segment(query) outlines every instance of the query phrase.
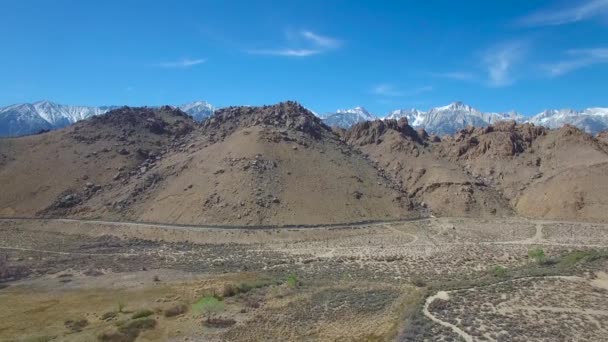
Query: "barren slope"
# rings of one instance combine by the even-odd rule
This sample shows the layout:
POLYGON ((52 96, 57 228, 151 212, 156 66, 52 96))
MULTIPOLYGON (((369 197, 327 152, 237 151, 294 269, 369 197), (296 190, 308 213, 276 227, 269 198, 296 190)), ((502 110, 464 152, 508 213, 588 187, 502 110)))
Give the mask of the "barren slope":
POLYGON ((433 152, 433 147, 439 141, 434 137, 429 138, 423 130, 416 131, 407 124, 407 120, 403 118, 398 121, 390 120, 360 123, 344 133, 345 140, 350 144, 359 148, 378 164, 385 172, 395 178, 416 202, 424 203, 433 214, 441 216, 481 216, 504 215, 512 212, 507 201, 496 190, 484 183, 481 179, 475 178, 468 174, 457 164, 436 156, 433 152))
POLYGON ((0 216, 32 216, 45 214, 50 211, 58 215, 68 211, 73 215, 80 211, 87 211, 83 204, 93 198, 112 193, 122 187, 122 182, 138 173, 138 166, 147 160, 154 161, 169 150, 172 143, 182 138, 194 128, 195 123, 182 112, 166 107, 155 110, 144 108, 125 108, 114 110, 111 114, 92 118, 61 130, 38 135, 15 138, 0 139, 0 182, 2 189, 0 196, 0 216))
POLYGON ((16 185, 0 199, 0 212, 6 216, 25 216, 40 215, 137 220, 189 224, 221 224, 270 225, 331 223, 400 218, 416 215, 413 204, 390 180, 381 176, 371 163, 344 144, 312 114, 296 103, 288 102, 268 107, 232 107, 220 111, 202 127, 196 127, 189 117, 178 111, 171 112, 171 118, 178 116, 183 123, 179 127, 159 133, 147 128, 149 115, 162 115, 158 111, 147 109, 134 110, 131 116, 139 125, 135 131, 138 139, 119 140, 109 134, 98 136, 97 131, 109 132, 117 128, 110 125, 114 112, 68 129, 41 136, 2 140, 3 150, 12 150, 0 172, 2 183, 11 181, 16 185), (84 158, 86 154, 99 151, 102 145, 111 152, 98 152, 94 157, 84 158), (33 173, 26 170, 31 163, 38 164, 33 173), (24 152, 33 145, 38 154, 24 152), (123 147, 130 150, 128 155, 120 154, 123 147), (57 156, 62 159, 56 164, 51 156, 57 156), (25 185, 30 178, 35 180, 31 185, 25 185), (43 167, 51 162, 52 168, 43 167), (44 196, 35 195, 42 191, 44 196))
POLYGON ((443 140, 436 150, 437 154, 460 165, 476 176, 482 177, 488 182, 504 193, 518 212, 529 217, 553 219, 608 221, 608 146, 586 133, 572 126, 566 126, 557 130, 550 130, 530 124, 517 125, 513 122, 503 122, 487 128, 473 128, 461 131, 454 138, 443 140))

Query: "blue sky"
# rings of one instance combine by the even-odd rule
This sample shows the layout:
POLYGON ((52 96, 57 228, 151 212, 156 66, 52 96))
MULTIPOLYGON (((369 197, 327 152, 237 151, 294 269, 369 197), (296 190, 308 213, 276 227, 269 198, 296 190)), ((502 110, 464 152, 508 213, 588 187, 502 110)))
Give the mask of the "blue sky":
POLYGON ((61 103, 94 105, 115 104, 141 105, 178 104, 203 99, 218 106, 269 104, 291 98, 320 113, 362 105, 378 115, 393 109, 415 107, 424 110, 459 100, 485 111, 505 111, 514 109, 529 115, 548 108, 608 106, 608 0, 532 1, 528 0, 442 1, 315 1, 156 1, 0 0, 0 80, 0 105, 48 99, 61 103))

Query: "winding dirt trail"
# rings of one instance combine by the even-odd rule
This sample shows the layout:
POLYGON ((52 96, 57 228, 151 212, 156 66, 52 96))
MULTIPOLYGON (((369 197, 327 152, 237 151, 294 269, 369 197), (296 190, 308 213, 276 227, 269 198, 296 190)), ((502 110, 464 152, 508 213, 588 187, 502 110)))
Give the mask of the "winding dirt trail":
POLYGON ((467 342, 473 342, 473 337, 455 325, 448 322, 442 320, 436 317, 429 311, 429 307, 434 301, 438 299, 445 300, 449 300, 449 292, 445 291, 439 291, 434 295, 430 296, 426 299, 425 304, 423 308, 423 313, 426 317, 439 324, 445 327, 449 328, 455 333, 467 342))
MULTIPOLYGON (((450 291, 439 291, 434 295, 427 297, 423 310, 423 314, 432 321, 449 328, 460 337, 467 342, 472 342, 476 340, 473 336, 467 333, 456 325, 442 320, 438 318, 430 312, 429 307, 436 299, 445 300, 449 300, 451 294, 459 292, 470 291, 474 291, 479 288, 490 287, 505 283, 522 281, 530 279, 561 279, 569 281, 582 282, 588 282, 587 279, 576 276, 534 276, 530 277, 525 277, 503 281, 487 285, 476 286, 450 291)), ((534 311, 547 311, 559 313, 577 313, 589 315, 608 315, 608 310, 590 310, 592 309, 581 310, 549 306, 534 307, 532 306, 517 306, 507 309, 503 308, 499 308, 498 312, 504 313, 508 310, 518 309, 534 311)))

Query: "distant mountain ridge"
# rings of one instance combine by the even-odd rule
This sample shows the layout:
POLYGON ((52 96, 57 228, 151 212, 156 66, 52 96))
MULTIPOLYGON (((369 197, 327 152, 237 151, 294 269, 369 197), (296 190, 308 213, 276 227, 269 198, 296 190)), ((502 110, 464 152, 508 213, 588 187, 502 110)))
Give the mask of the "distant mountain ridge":
POLYGON ((554 110, 547 110, 540 113, 529 119, 528 122, 550 128, 559 128, 566 124, 572 125, 584 130, 589 133, 594 134, 604 131, 608 129, 608 108, 593 107, 595 108, 588 108, 582 111, 578 111, 570 109, 554 110))
MULTIPOLYGON (((499 121, 514 120, 519 123, 529 123, 550 128, 559 128, 566 124, 570 124, 593 134, 608 130, 608 108, 594 107, 579 111, 571 109, 551 110, 546 110, 531 117, 527 117, 514 111, 504 113, 490 112, 482 112, 471 106, 458 101, 445 106, 437 107, 424 111, 415 108, 394 110, 382 117, 370 112, 364 107, 360 106, 350 109, 340 109, 334 112, 318 115, 328 126, 347 128, 361 122, 366 121, 407 118, 410 125, 416 128, 423 128, 430 134, 441 135, 452 134, 468 126, 485 127, 499 121)), ((39 101, 33 103, 17 104, 4 107, 0 107, 0 136, 15 136, 33 134, 46 130, 58 129, 87 118, 105 113, 120 106, 79 106, 63 105, 48 101, 39 101)), ((197 121, 203 121, 214 113, 216 109, 213 105, 205 101, 193 101, 176 107, 190 115, 197 121)))
MULTIPOLYGON (((16 136, 32 134, 45 130, 51 130, 61 128, 90 117, 103 114, 114 109, 119 108, 119 106, 82 106, 64 105, 45 100, 32 103, 17 104, 4 107, 0 107, 0 136, 16 136)), ((195 101, 195 102, 184 104, 176 107, 190 115, 196 120, 201 121, 213 114, 215 107, 205 101, 195 101)))
POLYGON ((348 128, 361 121, 382 119, 380 120, 406 118, 411 126, 417 128, 424 128, 428 133, 438 135, 452 134, 469 126, 484 127, 500 121, 513 120, 519 123, 529 123, 550 128, 559 128, 566 124, 572 125, 594 134, 608 129, 608 108, 590 108, 580 111, 570 109, 554 110, 547 110, 528 118, 517 112, 482 112, 473 107, 458 101, 445 106, 432 108, 427 111, 422 111, 415 108, 395 110, 382 117, 371 114, 360 106, 350 110, 339 110, 334 113, 326 114, 322 118, 327 125, 348 128))
POLYGON ((358 106, 352 109, 340 109, 333 113, 329 113, 321 116, 323 122, 329 126, 345 128, 348 128, 360 122, 366 121, 370 121, 378 119, 378 117, 368 111, 363 107, 358 106))

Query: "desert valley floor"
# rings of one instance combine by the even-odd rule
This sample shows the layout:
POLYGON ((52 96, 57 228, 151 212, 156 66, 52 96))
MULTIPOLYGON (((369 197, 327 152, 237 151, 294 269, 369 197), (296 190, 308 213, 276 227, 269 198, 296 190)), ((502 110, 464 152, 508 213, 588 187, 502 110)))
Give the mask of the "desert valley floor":
POLYGON ((0 268, 4 281, 0 289, 0 341, 283 341, 290 340, 387 341, 604 341, 608 333, 608 224, 527 220, 522 218, 473 219, 469 218, 431 218, 355 225, 279 228, 223 228, 59 219, 0 219, 0 268))

